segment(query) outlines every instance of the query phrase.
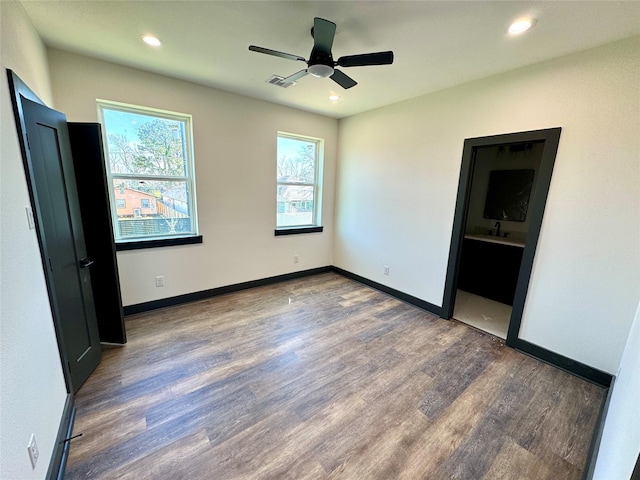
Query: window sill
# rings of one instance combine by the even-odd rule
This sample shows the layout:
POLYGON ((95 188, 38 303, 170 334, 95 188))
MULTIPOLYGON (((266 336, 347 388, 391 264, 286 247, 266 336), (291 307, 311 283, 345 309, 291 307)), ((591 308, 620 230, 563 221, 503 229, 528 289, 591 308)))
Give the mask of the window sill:
POLYGON ((202 235, 192 235, 194 236, 165 238, 159 239, 147 240, 127 241, 116 243, 116 251, 120 251, 142 249, 162 247, 175 246, 193 244, 199 244, 203 243, 203 239, 202 235))
POLYGON ((323 231, 323 226, 308 226, 306 227, 296 227, 280 228, 275 230, 275 236, 290 235, 297 234, 314 233, 318 233, 323 231))

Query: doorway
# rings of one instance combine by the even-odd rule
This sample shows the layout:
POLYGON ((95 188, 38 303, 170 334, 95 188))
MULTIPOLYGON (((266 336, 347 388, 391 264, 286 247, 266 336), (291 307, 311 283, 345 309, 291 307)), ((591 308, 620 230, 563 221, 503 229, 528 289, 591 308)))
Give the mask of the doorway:
POLYGON ((516 346, 525 301, 561 131, 560 127, 549 129, 469 139, 465 140, 443 303, 444 318, 454 317, 507 340, 507 345, 516 346))

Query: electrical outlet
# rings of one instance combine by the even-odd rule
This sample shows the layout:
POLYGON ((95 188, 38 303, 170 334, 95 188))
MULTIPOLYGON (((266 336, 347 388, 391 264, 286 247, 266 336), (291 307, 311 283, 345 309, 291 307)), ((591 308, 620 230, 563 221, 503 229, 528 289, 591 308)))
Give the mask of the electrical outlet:
POLYGON ((39 456, 39 451, 36 442, 35 435, 33 434, 32 433, 29 443, 27 447, 32 466, 33 469, 35 469, 39 456))
POLYGON ((299 255, 294 255, 293 259, 294 263, 299 263, 299 255))
POLYGON ((384 275, 389 275, 390 267, 385 265, 383 271, 384 275))
POLYGON ((165 285, 164 280, 164 276, 157 276, 156 275, 155 280, 156 287, 162 287, 165 285))

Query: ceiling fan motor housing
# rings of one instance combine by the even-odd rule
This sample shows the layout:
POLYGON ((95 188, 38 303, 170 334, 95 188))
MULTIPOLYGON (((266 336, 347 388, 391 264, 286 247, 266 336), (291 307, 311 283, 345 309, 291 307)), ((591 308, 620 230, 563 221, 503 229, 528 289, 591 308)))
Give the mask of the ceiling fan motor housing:
POLYGON ((327 53, 313 48, 308 63, 308 72, 315 77, 325 78, 331 76, 334 72, 334 68, 335 63, 331 53, 327 53))

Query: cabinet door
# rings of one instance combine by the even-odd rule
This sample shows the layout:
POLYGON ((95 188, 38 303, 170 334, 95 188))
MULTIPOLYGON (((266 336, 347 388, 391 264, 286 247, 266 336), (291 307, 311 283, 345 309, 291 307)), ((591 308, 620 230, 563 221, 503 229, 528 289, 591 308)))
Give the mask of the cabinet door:
POLYGON ((518 278, 523 248, 464 238, 458 278, 458 288, 477 295, 510 305, 512 305, 518 278))

